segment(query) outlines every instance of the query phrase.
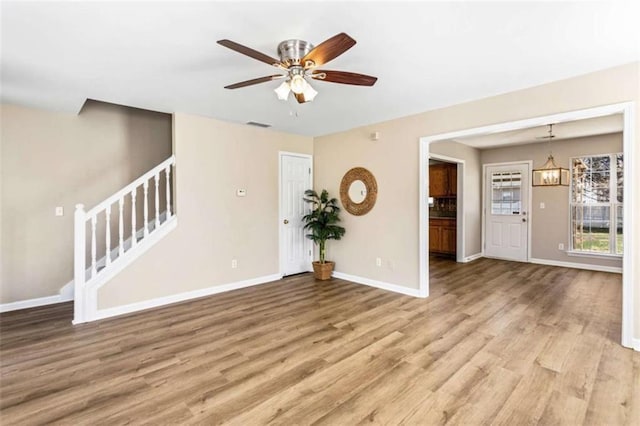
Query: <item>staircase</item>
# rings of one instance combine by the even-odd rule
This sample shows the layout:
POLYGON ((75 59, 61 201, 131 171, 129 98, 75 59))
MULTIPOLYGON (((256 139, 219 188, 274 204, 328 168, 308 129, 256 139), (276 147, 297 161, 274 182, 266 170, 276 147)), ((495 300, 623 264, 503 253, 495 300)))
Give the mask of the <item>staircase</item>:
POLYGON ((97 292, 100 287, 140 256, 177 226, 177 216, 171 212, 171 186, 172 166, 175 170, 175 157, 172 156, 86 212, 83 204, 76 205, 74 220, 74 325, 95 320, 101 317, 98 309, 97 292), (142 216, 142 224, 138 227, 139 217, 142 216), (112 245, 112 238, 116 240, 116 244, 112 245))

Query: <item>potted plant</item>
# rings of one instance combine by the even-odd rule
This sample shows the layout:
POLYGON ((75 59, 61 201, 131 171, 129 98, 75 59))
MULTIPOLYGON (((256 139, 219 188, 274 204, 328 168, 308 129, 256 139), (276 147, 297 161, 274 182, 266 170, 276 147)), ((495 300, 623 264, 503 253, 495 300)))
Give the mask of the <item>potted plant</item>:
POLYGON ((336 198, 329 198, 328 192, 324 189, 319 196, 314 190, 306 190, 304 201, 312 204, 312 210, 301 219, 305 222, 304 229, 311 231, 306 236, 319 246, 319 261, 312 262, 314 271, 315 278, 321 280, 330 280, 335 263, 331 261, 326 261, 326 242, 331 239, 340 240, 345 233, 345 229, 337 224, 340 220, 339 216, 340 208, 338 207, 336 198))

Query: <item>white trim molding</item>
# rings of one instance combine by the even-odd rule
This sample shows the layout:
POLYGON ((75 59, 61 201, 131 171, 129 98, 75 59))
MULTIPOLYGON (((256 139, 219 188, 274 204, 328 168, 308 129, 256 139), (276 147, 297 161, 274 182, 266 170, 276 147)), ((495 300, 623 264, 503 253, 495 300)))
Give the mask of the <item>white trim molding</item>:
POLYGON ((214 286, 147 300, 110 308, 96 310, 92 320, 98 320, 140 311, 148 309, 160 307, 176 303, 213 295, 220 293, 257 285, 268 283, 282 279, 280 274, 269 275, 236 282, 214 286))
MULTIPOLYGON (((599 117, 615 114, 623 114, 623 152, 626 159, 624 170, 624 182, 635 182, 634 176, 636 172, 632 161, 634 157, 635 125, 636 115, 634 102, 623 102, 615 104, 594 107, 495 124, 423 137, 419 138, 419 243, 419 278, 421 294, 428 294, 429 288, 427 197, 429 144, 440 141, 453 140, 470 136, 485 135, 542 126, 546 126, 550 122, 559 123, 599 117)), ((631 185, 627 184, 624 188, 624 210, 623 215, 626 219, 624 225, 624 237, 623 272, 621 345, 632 348, 636 344, 634 338, 634 308, 634 283, 640 282, 640 268, 633 263, 639 254, 634 252, 633 242, 636 226, 634 213, 640 205, 631 185)))
POLYGON ((472 255, 471 255, 464 258, 462 262, 464 263, 468 263, 476 260, 483 257, 483 253, 477 253, 472 255))
POLYGON ((0 313, 8 312, 13 311, 48 305, 61 303, 71 301, 73 300, 73 296, 69 297, 65 295, 61 294, 58 295, 36 298, 24 300, 2 304, 0 304, 0 313))
POLYGON ((74 300, 75 293, 74 290, 74 280, 70 280, 66 285, 61 288, 59 292, 61 297, 66 300, 74 300))
POLYGON ((340 279, 381 289, 414 297, 425 298, 426 294, 421 293, 419 289, 410 288, 367 278, 352 275, 334 271, 332 275, 334 277, 340 279))
POLYGON ((604 272, 617 273, 622 274, 623 270, 622 267, 617 267, 596 265, 573 262, 569 262, 553 260, 537 258, 529 258, 530 263, 552 266, 580 269, 587 270, 604 272))
POLYGON ((639 351, 640 353, 640 338, 637 338, 633 339, 633 344, 632 348, 636 351, 639 351))

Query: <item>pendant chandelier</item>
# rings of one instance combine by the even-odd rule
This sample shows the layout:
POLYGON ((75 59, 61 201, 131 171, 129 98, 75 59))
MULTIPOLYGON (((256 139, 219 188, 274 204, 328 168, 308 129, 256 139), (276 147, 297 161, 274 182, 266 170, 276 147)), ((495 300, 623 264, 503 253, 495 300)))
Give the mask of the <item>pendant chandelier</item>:
POLYGON ((548 139, 549 149, 549 155, 547 160, 541 168, 533 169, 532 186, 569 186, 569 170, 558 166, 555 162, 551 149, 551 140, 555 137, 553 134, 553 124, 549 124, 549 135, 544 137, 544 138, 548 139))

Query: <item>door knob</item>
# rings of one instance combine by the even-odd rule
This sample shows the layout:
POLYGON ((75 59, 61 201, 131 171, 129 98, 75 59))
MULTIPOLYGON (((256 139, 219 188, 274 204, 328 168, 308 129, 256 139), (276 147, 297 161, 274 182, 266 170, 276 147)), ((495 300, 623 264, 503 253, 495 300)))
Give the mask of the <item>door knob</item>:
POLYGON ((526 218, 522 218, 522 222, 526 222, 526 218))
POLYGON ((284 223, 285 225, 289 223, 290 222, 286 219, 284 219, 284 223))

